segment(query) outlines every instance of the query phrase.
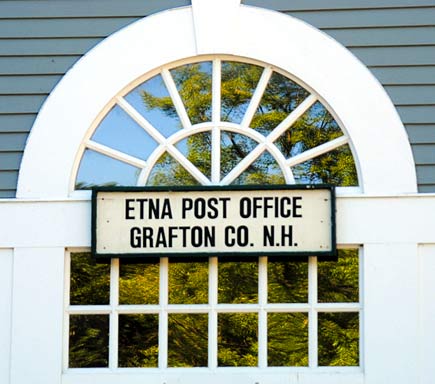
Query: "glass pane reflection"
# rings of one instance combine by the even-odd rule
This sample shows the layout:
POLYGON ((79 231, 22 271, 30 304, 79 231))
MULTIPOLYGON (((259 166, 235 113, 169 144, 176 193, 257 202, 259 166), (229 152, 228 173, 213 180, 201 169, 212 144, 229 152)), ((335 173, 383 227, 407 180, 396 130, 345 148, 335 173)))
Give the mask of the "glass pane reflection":
POLYGON ((274 262, 268 262, 268 303, 304 303, 308 302, 308 262, 296 261, 274 262))
POLYGON ((142 264, 128 263, 120 260, 119 294, 119 304, 159 304, 159 263, 142 264))
POLYGON ((318 360, 319 366, 359 366, 359 313, 318 313, 318 360))
POLYGON ((218 366, 240 366, 253 367, 258 365, 258 313, 218 313, 218 366))
POLYGON ((97 264, 90 253, 71 253, 71 260, 70 295, 70 305, 95 305, 108 304, 109 302, 110 286, 110 262, 97 264))
POLYGON ((190 64, 175 68, 170 71, 173 78, 192 124, 196 124, 211 121, 212 91, 212 62, 201 62, 200 63, 190 64))
POLYGON ((268 366, 308 366, 308 313, 268 313, 268 366))
POLYGON ((69 343, 69 368, 81 368, 104 367, 108 367, 109 321, 109 315, 70 315, 69 343))
POLYGON ((168 137, 179 130, 182 127, 181 122, 176 111, 171 98, 162 79, 161 75, 157 75, 138 86, 125 96, 125 99, 150 123, 166 137, 168 137))
POLYGON ((169 291, 169 304, 204 304, 208 303, 208 262, 192 262, 184 263, 175 261, 169 263, 168 279, 169 291))
POLYGON ((242 160, 258 145, 254 140, 246 136, 226 131, 223 131, 221 137, 221 177, 223 178, 242 160))
POLYGON ((258 303, 258 262, 228 262, 224 261, 218 263, 218 303, 258 303))
POLYGON ((208 314, 169 314, 168 319, 168 367, 207 367, 208 363, 208 314))
POLYGON ((118 349, 119 359, 118 363, 119 367, 158 367, 158 314, 136 314, 134 315, 119 315, 119 344, 118 349))
POLYGON ((191 163, 197 167, 203 174, 209 178, 211 177, 211 134, 207 132, 205 133, 201 133, 189 136, 189 137, 180 141, 176 145, 177 149, 179 149, 191 163))
POLYGON ((140 171, 140 169, 120 161, 114 159, 91 150, 87 149, 85 151, 80 164, 75 187, 77 189, 89 189, 94 186, 103 186, 136 185, 136 181, 140 171))

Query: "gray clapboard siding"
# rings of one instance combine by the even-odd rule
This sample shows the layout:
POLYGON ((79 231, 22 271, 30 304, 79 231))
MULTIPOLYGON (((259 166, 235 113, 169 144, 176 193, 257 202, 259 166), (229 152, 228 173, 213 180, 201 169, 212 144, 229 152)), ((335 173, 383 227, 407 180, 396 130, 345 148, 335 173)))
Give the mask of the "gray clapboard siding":
POLYGON ((386 86, 385 88, 396 106, 405 105, 422 105, 426 104, 435 106, 435 85, 423 85, 419 86, 413 85, 409 86, 397 85, 392 86, 386 86))
MULTIPOLYGON (((1 133, 16 132, 29 132, 33 124, 37 114, 3 114, 5 115, 0 114, 0 129, 1 133)), ((23 150, 23 148, 20 149, 23 150)))
POLYGON ((4 95, 6 94, 10 95, 19 94, 49 94, 54 87, 59 81, 63 77, 60 75, 34 75, 30 76, 0 76, 0 95, 4 95))
POLYGON ((46 98, 46 95, 0 95, 0 114, 21 113, 37 113, 42 105, 46 98))
POLYGON ((62 75, 82 56, 71 55, 73 56, 57 56, 13 57, 0 57, 0 75, 16 75, 20 74, 24 75, 47 74, 58 74, 62 75))
POLYGON ((27 133, 0 133, 0 151, 22 151, 23 148, 27 139, 28 135, 27 133))
POLYGON ((0 171, 11 171, 11 170, 15 171, 19 170, 19 168, 22 156, 22 152, 2 152, 4 153, 0 153, 0 171))
MULTIPOLYGON (((100 0, 96 1, 82 0, 35 0, 31 1, 25 1, 25 6, 20 6, 19 1, 1 1, 1 18, 36 18, 40 17, 49 18, 72 17, 107 17, 132 16, 143 16, 171 8, 190 5, 191 0, 100 0)), ((425 0, 415 0, 420 2, 425 0)))
POLYGON ((431 124, 435 123, 435 106, 398 106, 397 110, 404 124, 431 124))
POLYGON ((435 165, 431 164, 433 165, 417 165, 416 169, 417 171, 417 178, 422 181, 420 181, 420 184, 425 185, 431 185, 435 186, 435 165))
MULTIPOLYGON (((416 125, 409 124, 405 126, 407 131, 410 141, 415 144, 430 144, 435 145, 435 124, 430 124, 416 125)), ((431 150, 435 152, 433 145, 431 150)))
POLYGON ((10 189, 12 190, 0 190, 0 198, 14 198, 15 196, 15 189, 10 189))
POLYGON ((379 47, 357 48, 350 48, 351 52, 355 54, 362 62, 368 66, 396 66, 435 65, 435 45, 433 46, 417 46, 395 47, 379 47))
POLYGON ((433 193, 435 190, 435 184, 430 184, 424 185, 426 184, 420 184, 419 187, 419 192, 422 193, 433 193))
POLYGON ((370 67, 372 72, 383 85, 403 85, 407 84, 414 85, 435 84, 435 65, 433 66, 417 66, 395 67, 370 67))
POLYGON ((242 4, 257 6, 281 11, 290 10, 314 10, 337 9, 369 9, 384 8, 401 7, 405 8, 412 7, 433 6, 434 4, 433 0, 350 0, 313 0, 309 1, 305 0, 293 0, 290 2, 287 0, 243 0, 242 4))
POLYGON ((0 185, 2 186, 2 190, 6 190, 8 191, 15 190, 16 188, 18 177, 18 171, 3 171, 1 172, 0 173, 0 185))
POLYGON ((414 144, 412 148, 413 148, 414 158, 417 165, 431 165, 435 164, 435 153, 433 144, 414 144))
POLYGON ((92 38, 87 37, 83 38, 65 38, 60 45, 58 38, 50 38, 20 39, 0 39, 0 56, 35 56, 58 55, 82 55, 100 42, 103 38, 92 38))

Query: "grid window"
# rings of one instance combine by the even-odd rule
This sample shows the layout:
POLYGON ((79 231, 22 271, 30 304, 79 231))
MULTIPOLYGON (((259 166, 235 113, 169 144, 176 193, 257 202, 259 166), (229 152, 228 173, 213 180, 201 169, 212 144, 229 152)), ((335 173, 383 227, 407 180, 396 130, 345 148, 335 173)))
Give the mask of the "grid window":
POLYGON ((215 368, 226 367, 291 367, 360 366, 360 326, 359 249, 340 249, 338 261, 321 261, 314 257, 296 261, 277 261, 260 256, 257 261, 239 262, 220 261, 215 257, 191 263, 164 258, 146 263, 131 263, 113 258, 110 264, 96 264, 89 253, 68 253, 67 268, 69 279, 65 316, 67 325, 65 368, 158 368, 162 370, 178 367, 194 368, 201 367, 215 368))

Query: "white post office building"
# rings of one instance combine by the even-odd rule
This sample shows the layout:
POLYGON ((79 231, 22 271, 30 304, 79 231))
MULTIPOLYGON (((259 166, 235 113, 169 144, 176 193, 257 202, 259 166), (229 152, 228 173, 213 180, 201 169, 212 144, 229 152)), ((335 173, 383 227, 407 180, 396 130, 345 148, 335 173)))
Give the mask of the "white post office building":
MULTIPOLYGON (((0 1, 0 384, 170 384, 181 383, 300 384, 432 384, 435 376, 435 1, 431 0, 164 0, 76 0, 0 1), (139 190, 159 192, 159 199, 130 197, 122 211, 126 219, 141 218, 127 239, 135 254, 118 251, 97 259, 94 254, 95 215, 91 191, 139 190), (286 252, 303 236, 282 224, 280 234, 272 231, 273 224, 298 219, 307 209, 298 193, 323 190, 331 191, 331 239, 336 242, 336 256, 325 258, 321 252, 286 252), (233 225, 227 191, 242 191, 240 216, 252 225, 233 225), (171 225, 176 201, 185 203, 182 220, 171 225), (223 248, 210 249, 222 231, 226 235, 223 248), (175 241, 186 251, 175 256, 175 241), (282 191, 294 197, 280 198, 282 191)), ((302 233, 309 243, 319 240, 321 229, 307 224, 302 233)), ((120 236, 117 230, 107 236, 103 247, 120 236)))

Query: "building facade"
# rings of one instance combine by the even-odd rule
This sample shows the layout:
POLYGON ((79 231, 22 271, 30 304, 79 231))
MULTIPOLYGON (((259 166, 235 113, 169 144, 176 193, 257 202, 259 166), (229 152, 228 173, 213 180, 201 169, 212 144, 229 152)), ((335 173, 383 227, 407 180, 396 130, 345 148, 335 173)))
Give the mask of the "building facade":
POLYGON ((0 379, 6 383, 220 382, 267 383, 430 383, 434 372, 435 264, 434 131, 435 5, 432 1, 322 2, 212 0, 115 2, 103 1, 0 1, 0 193, 0 252, 2 296, 0 379), (248 262, 223 262, 216 254, 198 263, 176 263, 164 255, 152 264, 129 264, 118 258, 96 266, 88 256, 91 243, 90 187, 101 185, 190 185, 221 186, 235 184, 309 184, 326 183, 336 185, 338 263, 312 258, 285 263, 262 256, 248 262), (188 285, 194 291, 181 294, 188 285))

